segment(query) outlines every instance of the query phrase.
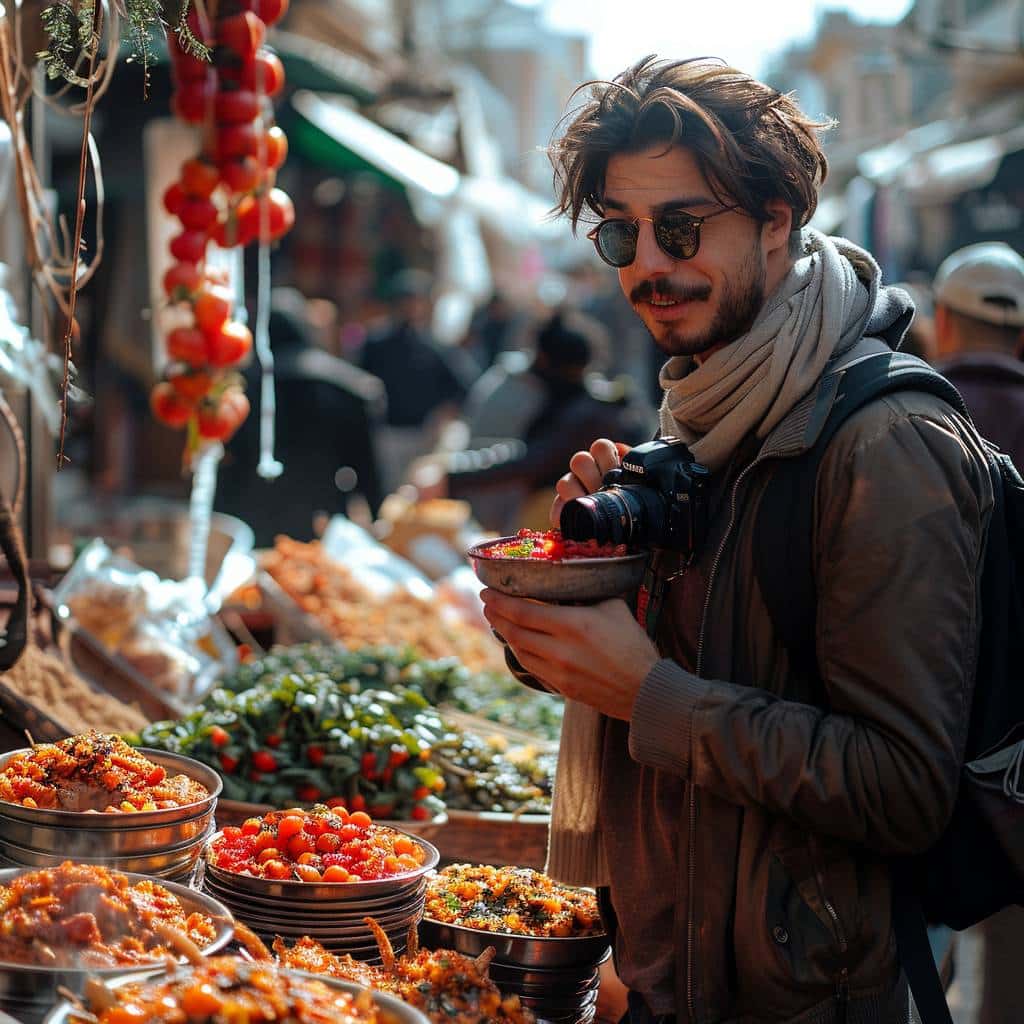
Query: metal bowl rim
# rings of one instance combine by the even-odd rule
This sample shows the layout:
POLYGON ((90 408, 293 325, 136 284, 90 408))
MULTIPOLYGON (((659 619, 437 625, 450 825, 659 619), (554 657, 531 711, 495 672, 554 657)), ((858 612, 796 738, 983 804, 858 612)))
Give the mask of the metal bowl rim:
POLYGON ((606 932, 601 932, 588 935, 563 937, 553 936, 538 936, 520 933, 510 933, 473 928, 468 926, 444 922, 431 918, 425 914, 422 921, 434 926, 457 929, 468 934, 488 936, 492 935, 498 938, 507 939, 527 940, 533 942, 551 943, 555 944, 564 943, 571 943, 604 938, 610 943, 606 932))
MULTIPOLYGON (((178 765, 181 773, 204 786, 208 792, 207 797, 186 805, 154 811, 131 812, 131 827, 140 827, 172 824, 201 815, 208 806, 213 807, 223 788, 223 780, 213 769, 199 761, 177 753, 140 747, 135 749, 158 765, 161 758, 178 765)), ((54 809, 31 808, 0 799, 0 813, 29 823, 75 828, 75 822, 82 822, 83 827, 94 828, 94 822, 105 822, 99 826, 99 830, 113 830, 119 827, 119 820, 129 815, 122 813, 89 812, 54 809)), ((0 754, 0 773, 4 770, 11 759, 19 755, 30 754, 34 748, 28 747, 0 754)))
MULTIPOLYGON (((185 900, 189 900, 200 905, 195 909, 212 919, 219 932, 208 946, 202 948, 203 957, 214 954, 225 947, 232 939, 234 934, 234 917, 228 908, 219 901, 205 893, 199 892, 179 882, 169 881, 134 872, 119 872, 127 877, 132 884, 144 881, 153 881, 172 892, 184 906, 185 900)), ((66 974, 91 974, 107 977, 153 971, 160 968, 162 961, 156 960, 147 964, 124 965, 108 968, 78 967, 48 967, 44 965, 19 963, 0 960, 0 974, 13 970, 39 975, 66 974)), ((0 885, 5 885, 22 875, 40 869, 32 868, 0 868, 0 885)))
POLYGON ((466 552, 467 557, 486 561, 493 564, 516 565, 542 565, 549 568, 555 566, 574 566, 591 567, 624 565, 646 560, 649 552, 643 551, 635 552, 624 555, 589 558, 575 558, 555 560, 495 556, 487 553, 488 549, 499 544, 512 542, 518 539, 513 535, 473 544, 466 552))

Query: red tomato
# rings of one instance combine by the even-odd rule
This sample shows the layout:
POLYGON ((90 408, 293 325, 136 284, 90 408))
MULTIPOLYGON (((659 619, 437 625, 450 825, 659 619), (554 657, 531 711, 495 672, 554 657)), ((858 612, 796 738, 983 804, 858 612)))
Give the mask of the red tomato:
POLYGON ((215 141, 215 150, 218 163, 223 163, 230 159, 256 155, 259 145, 259 137, 255 127, 252 123, 238 124, 218 125, 215 141))
POLYGON ((171 50, 175 80, 179 83, 185 83, 206 80, 212 68, 210 62, 183 52, 179 47, 173 46, 171 50))
POLYGON ((294 207, 290 198, 283 190, 275 188, 264 196, 258 197, 250 204, 238 204, 239 237, 243 239, 258 237, 262 240, 277 241, 293 227, 295 218, 294 207), (261 232, 262 219, 266 217, 266 235, 261 232), (265 215, 260 208, 263 203, 266 207, 265 215))
POLYGON ((213 726, 210 731, 210 738, 213 745, 218 748, 225 746, 229 742, 230 738, 228 732, 219 726, 213 726))
POLYGON ((202 277, 198 269, 193 263, 180 262, 171 266, 166 272, 163 278, 164 290, 168 297, 174 300, 186 298, 199 288, 202 282, 202 277))
POLYGON ((307 758, 314 767, 318 767, 322 765, 324 760, 325 754, 323 747, 315 745, 312 745, 307 748, 307 758))
POLYGON ((233 294, 229 289, 219 286, 206 286, 199 291, 195 297, 193 307, 196 325, 200 330, 209 333, 216 333, 229 318, 233 304, 233 294))
POLYGON ((173 113, 180 119, 188 123, 199 124, 203 122, 212 103, 215 91, 215 82, 211 79, 182 82, 173 95, 171 103, 173 113))
POLYGON ((258 115, 260 111, 260 97, 253 91, 245 89, 228 90, 219 92, 215 101, 215 115, 218 122, 235 124, 252 122, 258 115))
MULTIPOLYGON (((244 394, 238 389, 232 388, 224 392, 217 404, 205 403, 200 406, 198 414, 198 432, 204 439, 225 441, 231 437, 249 413, 249 404, 244 394)), ((252 762, 258 767, 255 755, 252 762)), ((272 758, 269 752, 261 752, 272 758)))
POLYGON ((180 183, 176 181, 165 190, 163 197, 163 204, 166 211, 172 215, 177 215, 181 205, 185 198, 185 194, 180 183))
POLYGON ((208 231, 217 218, 217 208, 209 198, 192 197, 188 196, 181 201, 177 215, 186 229, 208 231))
POLYGON ((168 334, 166 344, 168 355, 171 360, 184 362, 191 366, 199 367, 205 365, 207 361, 207 347, 206 338, 200 330, 194 327, 181 327, 173 330, 168 334))
POLYGON ((227 367, 236 365, 246 358, 251 350, 253 343, 252 334, 245 325, 237 321, 228 320, 213 332, 208 332, 206 336, 207 342, 206 352, 209 363, 217 367, 227 367))
POLYGON ((296 791, 298 798, 304 802, 315 803, 319 800, 322 794, 320 790, 314 785, 309 784, 301 787, 296 791))
POLYGON ((371 819, 369 815, 362 811, 355 811, 350 817, 350 821, 352 824, 364 829, 369 827, 371 823, 371 819))
POLYGON ((221 180, 231 192, 242 194, 250 192, 257 187, 261 179, 260 166, 253 156, 244 156, 240 159, 228 160, 220 165, 221 180))
POLYGON ((183 162, 180 173, 180 182, 186 195, 202 198, 209 198, 215 189, 219 181, 219 173, 215 165, 210 162, 200 158, 192 158, 183 162))
POLYGON ((277 770, 277 763, 273 755, 269 751, 259 750, 253 754, 252 761, 254 768, 260 772, 271 773, 277 770))
POLYGON ((259 94, 274 98, 280 93, 285 83, 285 72, 282 62, 276 54, 268 50, 261 50, 255 55, 254 60, 243 65, 240 72, 239 82, 244 88, 252 90, 259 94))
POLYGON ((218 20, 216 28, 218 43, 246 61, 252 58, 264 41, 266 30, 266 24, 250 10, 218 20))
POLYGON ((431 812, 425 807, 418 805, 412 808, 411 815, 413 820, 421 821, 428 820, 431 816, 431 812))
POLYGON ((169 377, 169 382, 175 390, 183 399, 192 404, 196 403, 207 395, 212 387, 213 381, 209 374, 202 371, 194 372, 179 373, 169 377))
POLYGON ((175 391, 169 383, 161 382, 156 385, 151 392, 150 401, 152 412, 159 421, 169 426, 177 429, 185 426, 191 417, 193 412, 192 406, 183 400, 175 391))
POLYGON ((268 26, 274 24, 286 14, 289 8, 289 0, 247 0, 246 6, 254 13, 268 26))
POLYGON ((280 168, 286 160, 288 152, 288 146, 287 137, 281 128, 275 125, 264 134, 264 166, 274 169, 280 168))
POLYGON ((272 734, 266 737, 266 745, 272 749, 278 749, 282 741, 282 737, 276 734, 272 734))
POLYGON ((179 261, 190 263, 196 263, 203 259, 208 239, 207 231, 201 230, 192 230, 186 229, 172 239, 169 246, 172 255, 179 261))
POLYGON ((357 793, 349 800, 348 805, 353 812, 357 811, 364 810, 366 806, 366 800, 362 795, 357 793))

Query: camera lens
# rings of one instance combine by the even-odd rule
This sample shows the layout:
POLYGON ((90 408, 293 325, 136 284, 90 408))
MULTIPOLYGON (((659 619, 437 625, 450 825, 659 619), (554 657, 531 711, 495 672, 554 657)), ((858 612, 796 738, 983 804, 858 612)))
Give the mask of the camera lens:
POLYGON ((631 495, 623 489, 612 488, 569 501, 563 507, 560 518, 560 528, 564 536, 572 540, 583 541, 592 539, 601 544, 628 544, 632 538, 636 517, 643 510, 631 507, 631 495))

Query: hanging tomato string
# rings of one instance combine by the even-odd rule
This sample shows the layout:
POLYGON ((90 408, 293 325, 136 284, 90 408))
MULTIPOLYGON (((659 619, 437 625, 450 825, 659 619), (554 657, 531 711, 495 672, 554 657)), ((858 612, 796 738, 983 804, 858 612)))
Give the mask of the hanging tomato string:
MULTIPOLYGON (((289 197, 275 186, 276 173, 287 155, 287 139, 272 121, 272 100, 284 86, 284 70, 278 57, 263 46, 267 25, 285 14, 287 0, 225 0, 209 19, 199 10, 190 11, 187 21, 194 38, 213 49, 213 64, 183 51, 175 42, 171 44, 175 84, 172 108, 181 121, 204 126, 201 153, 184 161, 178 179, 164 194, 164 206, 183 226, 168 246, 176 262, 167 271, 162 282, 168 301, 180 308, 184 322, 167 333, 168 367, 151 394, 152 411, 163 423, 187 430, 186 456, 189 462, 203 444, 228 440, 245 420, 250 408, 238 369, 252 355, 253 335, 236 314, 235 298, 225 274, 207 263, 207 247, 211 241, 225 250, 258 242, 264 247, 281 238, 294 225, 294 209, 289 197)), ((270 409, 273 416, 272 377, 270 409)))

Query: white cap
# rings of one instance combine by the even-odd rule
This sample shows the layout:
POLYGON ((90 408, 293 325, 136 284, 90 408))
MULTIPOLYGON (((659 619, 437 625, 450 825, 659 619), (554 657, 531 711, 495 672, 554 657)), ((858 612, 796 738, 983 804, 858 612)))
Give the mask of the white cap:
POLYGON ((934 300, 966 315, 996 325, 1024 327, 1024 259, 1013 249, 1002 241, 967 246, 951 254, 939 267, 934 282, 934 300))

